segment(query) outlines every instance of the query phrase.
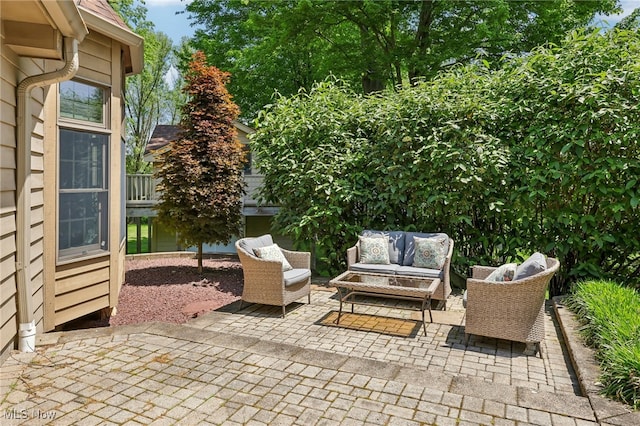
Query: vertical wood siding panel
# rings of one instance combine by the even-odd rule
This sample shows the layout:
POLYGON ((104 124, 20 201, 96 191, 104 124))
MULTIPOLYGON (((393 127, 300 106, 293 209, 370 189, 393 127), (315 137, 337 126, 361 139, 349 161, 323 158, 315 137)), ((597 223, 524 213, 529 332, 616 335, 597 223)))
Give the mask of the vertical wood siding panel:
MULTIPOLYGON (((30 234, 31 246, 30 270, 32 281, 34 319, 38 325, 37 330, 42 332, 43 314, 42 306, 44 297, 43 280, 44 266, 42 260, 44 249, 43 241, 44 237, 44 228, 42 220, 43 214, 43 188, 44 184, 41 174, 43 165, 42 160, 42 155, 44 147, 44 122, 45 118, 44 109, 45 96, 48 92, 48 88, 37 88, 31 91, 31 146, 32 150, 31 157, 31 211, 30 218, 31 230, 30 234)), ((33 60, 41 72, 45 72, 46 64, 44 60, 33 60)), ((55 119, 54 116, 48 119, 55 119)))
POLYGON ((110 177, 110 198, 109 239, 111 252, 110 257, 109 298, 109 304, 110 308, 117 306, 120 287, 120 273, 118 269, 120 258, 120 230, 121 222, 120 217, 122 197, 120 193, 122 185, 120 181, 121 177, 121 159, 120 150, 122 130, 121 125, 121 98, 123 89, 121 84, 122 78, 121 64, 122 60, 121 45, 113 40, 111 50, 111 71, 112 81, 110 95, 110 126, 112 133, 110 144, 110 160, 112 173, 110 177))
POLYGON ((16 220, 16 194, 15 190, 16 152, 15 130, 16 120, 16 85, 19 73, 16 64, 18 60, 17 56, 3 45, 0 38, 0 65, 2 69, 0 86, 0 154, 2 158, 0 162, 0 221, 0 283, 0 363, 15 346, 17 333, 16 306, 16 295, 17 291, 15 273, 16 249, 15 242, 16 220))
POLYGON ((43 172, 37 177, 42 178, 43 189, 41 193, 43 208, 38 210, 43 214, 41 218, 44 229, 43 280, 44 284, 43 319, 42 327, 45 332, 55 329, 55 284, 57 237, 57 173, 58 169, 57 162, 58 131, 57 122, 58 111, 57 104, 58 85, 54 85, 48 92, 44 107, 45 116, 50 118, 44 124, 45 143, 43 147, 42 161, 43 165, 43 172), (48 183, 45 187, 44 182, 48 183))

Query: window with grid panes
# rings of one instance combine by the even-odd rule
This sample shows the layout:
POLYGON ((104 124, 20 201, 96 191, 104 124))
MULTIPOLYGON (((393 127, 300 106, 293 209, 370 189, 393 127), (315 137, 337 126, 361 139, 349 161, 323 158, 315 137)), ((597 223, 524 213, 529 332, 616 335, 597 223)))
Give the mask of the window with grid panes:
POLYGON ((60 83, 59 96, 60 112, 59 116, 58 183, 58 258, 61 260, 97 254, 108 250, 109 186, 109 142, 111 137, 107 124, 107 89, 87 83, 72 80, 60 83))

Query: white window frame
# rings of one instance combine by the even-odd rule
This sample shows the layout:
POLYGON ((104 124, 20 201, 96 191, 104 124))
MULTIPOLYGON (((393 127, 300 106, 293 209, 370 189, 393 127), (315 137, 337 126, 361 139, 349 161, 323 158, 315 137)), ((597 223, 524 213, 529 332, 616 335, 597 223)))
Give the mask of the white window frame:
POLYGON ((110 88, 102 84, 84 80, 75 79, 71 81, 88 85, 102 90, 103 95, 102 114, 102 122, 99 123, 61 116, 60 111, 61 100, 59 87, 57 93, 57 107, 58 125, 57 134, 58 140, 56 162, 58 169, 56 180, 56 198, 57 202, 56 215, 56 256, 58 264, 64 263, 82 258, 101 256, 109 254, 110 212, 111 207, 109 202, 111 189, 109 183, 110 178, 112 134, 110 127, 110 88), (62 189, 60 179, 62 156, 61 151, 63 131, 69 131, 106 136, 106 143, 103 148, 102 157, 102 187, 62 189), (100 204, 98 218, 98 242, 90 244, 60 249, 61 240, 61 194, 96 193, 104 202, 100 204))

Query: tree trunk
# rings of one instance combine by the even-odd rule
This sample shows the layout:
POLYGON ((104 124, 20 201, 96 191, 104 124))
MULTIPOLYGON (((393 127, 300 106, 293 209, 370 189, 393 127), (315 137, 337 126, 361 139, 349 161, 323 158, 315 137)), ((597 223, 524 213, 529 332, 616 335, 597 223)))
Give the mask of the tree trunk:
POLYGON ((384 86, 383 82, 379 79, 372 76, 365 72, 362 78, 363 90, 364 94, 369 94, 379 92, 383 90, 384 86))
POLYGON ((427 49, 431 42, 430 35, 430 31, 433 20, 434 9, 435 7, 433 0, 423 0, 422 2, 419 20, 414 39, 415 47, 413 54, 413 64, 410 65, 409 70, 409 80, 410 84, 415 84, 420 77, 424 77, 426 73, 423 65, 417 64, 427 55, 427 49))
POLYGON ((370 49, 375 49, 376 44, 369 33, 369 29, 362 25, 360 25, 360 41, 363 54, 363 58, 365 58, 365 63, 363 64, 362 77, 363 92, 366 94, 378 92, 382 91, 385 86, 381 71, 374 53, 373 55, 370 49))
POLYGON ((198 250, 197 254, 198 264, 198 273, 201 274, 203 273, 203 243, 199 242, 201 243, 198 243, 198 250))

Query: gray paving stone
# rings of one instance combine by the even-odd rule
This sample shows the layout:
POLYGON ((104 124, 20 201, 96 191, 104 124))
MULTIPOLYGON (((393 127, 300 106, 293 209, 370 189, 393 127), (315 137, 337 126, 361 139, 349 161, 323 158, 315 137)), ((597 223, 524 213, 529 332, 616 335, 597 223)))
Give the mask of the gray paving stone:
POLYGON ((450 392, 460 395, 474 396, 479 398, 498 401, 508 404, 516 404, 517 400, 517 389, 516 387, 499 383, 488 382, 462 376, 458 376, 453 378, 450 392))
POLYGON ((373 377, 386 378, 394 378, 400 369, 398 366, 379 361, 360 358, 349 358, 341 367, 341 369, 358 374, 367 374, 375 376, 373 377))
MULTIPOLYGON (((287 317, 279 318, 279 309, 253 305, 238 313, 213 312, 185 325, 155 323, 102 330, 57 333, 46 338, 52 346, 38 348, 38 354, 10 356, 0 370, 0 420, 11 409, 59 410, 58 424, 227 424, 231 425, 298 424, 357 425, 370 424, 504 425, 551 424, 555 426, 595 424, 589 400, 572 394, 575 384, 551 316, 544 317, 548 325, 542 358, 522 356, 523 344, 474 337, 466 349, 458 297, 451 298, 447 322, 427 324, 427 335, 400 337, 320 325, 319 319, 338 306, 330 291, 313 291, 311 305, 297 304, 287 309, 287 317), (37 363, 53 365, 46 369, 37 363)), ((630 424, 638 419, 592 397, 592 403, 610 425, 630 424)), ((394 317, 412 317, 390 306, 361 311, 394 317)))
POLYGON ((463 408, 460 412, 458 418, 463 422, 471 422, 475 424, 482 424, 489 425, 494 423, 493 416, 488 415, 480 413, 476 411, 471 411, 463 408))
POLYGON ((542 425, 548 425, 552 424, 551 419, 551 413, 546 412, 537 410, 529 409, 528 412, 528 419, 529 423, 533 424, 542 425))
POLYGON ((545 392, 539 392, 528 389, 518 388, 518 405, 524 407, 536 410, 565 415, 591 421, 596 420, 588 398, 565 394, 560 397, 556 394, 545 392))
POLYGON ((489 400, 485 400, 482 411, 483 413, 488 414, 496 418, 502 418, 505 416, 506 404, 502 402, 498 402, 489 400))
POLYGON ((451 407, 458 408, 462 407, 463 396, 452 392, 447 392, 442 395, 441 404, 444 405, 451 407))
POLYGON ((516 424, 516 422, 515 421, 503 418, 494 418, 493 423, 494 421, 494 426, 515 426, 516 424))
POLYGON ((512 420, 520 422, 527 422, 528 420, 527 409, 522 407, 511 405, 506 405, 506 418, 512 420))
POLYGON ((640 425, 640 412, 636 412, 618 415, 614 417, 609 417, 604 421, 608 424, 620 426, 635 425, 640 425))
POLYGON ((484 400, 476 397, 466 395, 468 396, 464 396, 461 409, 477 412, 481 412, 483 408, 484 400))
POLYGON ((551 414, 551 424, 554 426, 575 426, 575 420, 572 418, 555 414, 551 414))

